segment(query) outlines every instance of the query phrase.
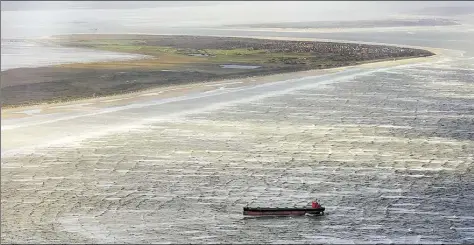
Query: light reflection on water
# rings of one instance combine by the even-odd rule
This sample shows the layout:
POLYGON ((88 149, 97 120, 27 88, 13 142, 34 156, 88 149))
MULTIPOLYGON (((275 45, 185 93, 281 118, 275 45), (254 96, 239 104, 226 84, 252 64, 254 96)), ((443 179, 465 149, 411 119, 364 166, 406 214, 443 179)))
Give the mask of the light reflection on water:
MULTIPOLYGON (((205 113, 188 115, 181 120, 153 124, 147 130, 110 135, 84 141, 80 148, 52 147, 27 156, 2 159, 2 212, 10 212, 8 216, 2 216, 2 237, 16 238, 22 241, 46 241, 50 238, 67 240, 63 235, 94 238, 96 242, 194 242, 198 243, 225 242, 257 243, 261 242, 324 243, 473 243, 474 239, 472 209, 473 176, 472 167, 473 144, 472 123, 472 90, 467 89, 473 81, 472 60, 460 58, 442 63, 377 72, 359 77, 349 82, 318 88, 306 89, 205 113), (264 206, 268 204, 287 206, 305 203, 317 196, 328 210, 323 217, 242 218, 242 207, 247 204, 264 206), (40 225, 45 220, 57 223, 55 235, 41 233, 31 224, 40 225), (44 197, 53 201, 42 204, 44 197)), ((458 44, 446 41, 449 34, 425 33, 425 38, 407 38, 401 33, 369 34, 303 34, 273 33, 278 35, 349 39, 354 40, 389 42, 421 46, 425 45, 470 50, 471 46, 466 44, 470 34, 460 37, 458 44)), ((2 39, 2 71, 4 67, 4 55, 9 55, 7 67, 18 65, 45 64, 41 59, 18 55, 18 49, 33 56, 44 56, 45 49, 27 41, 5 43, 2 39)), ((94 57, 96 52, 83 51, 71 53, 65 49, 50 46, 47 59, 76 61, 83 56, 94 57)), ((127 111, 136 118, 161 113, 158 106, 127 111)), ((204 99, 203 105, 213 101, 204 99)))
POLYGON ((139 59, 147 56, 141 55, 130 54, 102 51, 74 48, 68 48, 49 45, 44 45, 31 40, 8 40, 2 39, 1 50, 1 71, 11 69, 25 67, 37 67, 71 63, 90 62, 114 60, 120 59, 118 60, 139 59))

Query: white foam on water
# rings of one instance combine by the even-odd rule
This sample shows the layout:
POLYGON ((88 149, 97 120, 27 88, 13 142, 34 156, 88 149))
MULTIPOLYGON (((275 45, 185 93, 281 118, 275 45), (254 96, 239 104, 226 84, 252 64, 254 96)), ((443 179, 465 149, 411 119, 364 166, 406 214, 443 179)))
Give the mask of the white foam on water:
POLYGON ((34 109, 30 110, 26 110, 17 112, 13 112, 16 113, 21 114, 21 113, 29 115, 33 115, 36 114, 41 113, 42 109, 34 109))
POLYGON ((206 86, 215 86, 230 85, 237 84, 241 84, 244 82, 228 82, 226 83, 209 84, 204 85, 206 86))
POLYGON ((193 240, 200 240, 214 238, 218 236, 199 236, 191 238, 193 240))
POLYGON ((382 195, 381 198, 394 199, 423 199, 422 197, 412 196, 397 196, 389 195, 391 196, 387 195, 382 195))
POLYGON ((429 212, 419 211, 414 209, 396 208, 387 208, 387 210, 394 213, 411 214, 428 215, 434 215, 438 216, 443 214, 442 213, 436 212, 429 212))
POLYGON ((230 64, 228 65, 220 65, 221 68, 228 69, 255 69, 261 67, 261 66, 244 65, 238 65, 230 64))
POLYGON ((120 99, 116 99, 102 100, 101 102, 107 103, 111 102, 120 101, 128 98, 118 98, 120 99))
POLYGON ((421 204, 419 203, 396 203, 394 204, 389 204, 392 206, 396 206, 394 207, 401 206, 418 206, 421 204))
POLYGON ((75 108, 82 107, 84 106, 94 104, 92 103, 79 103, 81 104, 76 104, 66 105, 58 106, 50 107, 53 109, 68 108, 75 108))
POLYGON ((453 229, 460 231, 473 231, 474 233, 474 227, 453 227, 453 229))
POLYGON ((337 244, 355 244, 358 242, 351 240, 343 239, 336 237, 325 236, 319 235, 304 235, 302 236, 309 241, 306 242, 311 243, 318 243, 337 244))
MULTIPOLYGON (((142 96, 154 96, 162 94, 164 91, 158 91, 160 92, 155 92, 143 94, 142 96)), ((118 99, 116 100, 120 100, 122 99, 118 99)), ((110 99, 109 102, 111 101, 110 99)))

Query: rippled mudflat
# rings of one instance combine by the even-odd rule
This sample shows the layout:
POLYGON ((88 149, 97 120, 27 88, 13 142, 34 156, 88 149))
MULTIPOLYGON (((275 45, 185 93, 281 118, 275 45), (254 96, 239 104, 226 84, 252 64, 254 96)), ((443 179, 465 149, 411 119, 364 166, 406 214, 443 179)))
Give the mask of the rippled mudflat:
POLYGON ((474 156, 474 89, 472 65, 469 59, 391 69, 323 85, 228 106, 222 109, 192 114, 158 121, 140 129, 86 140, 78 147, 48 147, 28 155, 2 156, 2 242, 86 242, 123 243, 127 242, 260 243, 264 242, 313 243, 474 243, 474 211, 472 204, 474 189, 472 164, 474 156), (241 214, 242 207, 248 204, 281 206, 304 205, 314 198, 319 198, 328 211, 326 216, 313 218, 244 219, 241 214))

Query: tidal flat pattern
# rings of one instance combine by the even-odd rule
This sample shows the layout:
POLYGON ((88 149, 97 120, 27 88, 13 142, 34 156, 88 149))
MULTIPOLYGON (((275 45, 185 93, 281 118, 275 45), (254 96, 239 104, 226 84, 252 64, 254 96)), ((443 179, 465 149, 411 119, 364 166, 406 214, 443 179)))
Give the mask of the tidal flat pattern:
POLYGON ((144 128, 85 140, 77 147, 58 146, 39 149, 32 154, 19 154, 2 158, 1 186, 2 190, 2 242, 31 243, 45 242, 148 243, 352 243, 474 243, 474 174, 472 165, 474 157, 474 76, 472 64, 465 60, 389 69, 309 89, 296 90, 286 94, 228 106, 217 110, 197 113, 153 123, 144 128), (242 207, 248 204, 254 206, 282 206, 305 205, 317 197, 328 212, 322 217, 274 218, 242 218, 242 207))

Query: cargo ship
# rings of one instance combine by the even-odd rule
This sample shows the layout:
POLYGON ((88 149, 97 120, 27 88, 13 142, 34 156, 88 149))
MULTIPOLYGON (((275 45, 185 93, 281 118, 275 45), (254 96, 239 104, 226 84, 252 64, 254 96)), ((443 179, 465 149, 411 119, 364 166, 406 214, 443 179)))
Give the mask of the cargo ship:
POLYGON ((320 205, 316 202, 312 202, 312 207, 292 207, 294 208, 288 207, 281 208, 263 207, 243 207, 243 215, 254 216, 300 216, 308 214, 311 215, 324 215, 325 208, 320 205))

